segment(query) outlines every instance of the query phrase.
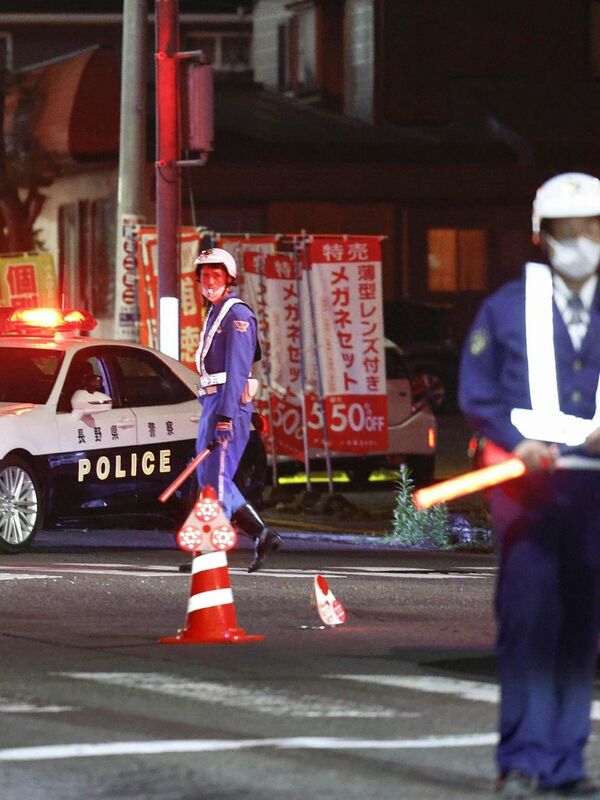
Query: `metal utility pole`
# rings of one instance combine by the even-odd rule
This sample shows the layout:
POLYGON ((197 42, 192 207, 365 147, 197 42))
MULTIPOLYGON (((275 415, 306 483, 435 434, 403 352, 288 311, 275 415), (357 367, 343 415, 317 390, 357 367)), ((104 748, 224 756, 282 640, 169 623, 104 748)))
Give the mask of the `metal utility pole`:
POLYGON ((120 139, 115 277, 115 300, 114 333, 115 338, 137 342, 138 334, 137 327, 136 257, 135 226, 144 220, 146 145, 146 62, 147 0, 124 0, 121 87, 120 139))
POLYGON ((156 109, 157 131, 156 164, 156 188, 158 255, 158 297, 159 349, 175 358, 179 357, 179 244, 180 200, 180 178, 178 161, 180 152, 179 131, 179 106, 178 55, 179 45, 177 0, 155 0, 156 24, 156 109))

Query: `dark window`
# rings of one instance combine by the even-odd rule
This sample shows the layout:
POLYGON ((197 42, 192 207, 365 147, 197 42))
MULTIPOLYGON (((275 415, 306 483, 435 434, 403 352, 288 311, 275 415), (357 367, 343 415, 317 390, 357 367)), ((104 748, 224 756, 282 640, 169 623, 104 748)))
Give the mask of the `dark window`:
POLYGON ((59 209, 59 280, 61 293, 67 306, 83 307, 99 318, 108 318, 114 313, 115 279, 115 231, 116 209, 113 199, 99 199, 94 201, 85 200, 61 205, 59 209))
POLYGON ((151 353, 120 350, 110 354, 111 365, 118 383, 122 406, 132 407, 159 406, 181 403, 195 398, 194 392, 182 381, 158 358, 151 353))
POLYGON ((386 379, 404 379, 409 377, 409 372, 403 356, 394 346, 385 346, 384 350, 385 354, 386 374, 386 379))
POLYGON ((107 393, 106 382, 102 365, 100 359, 95 355, 79 355, 74 358, 69 368, 57 406, 57 412, 68 412, 72 411, 71 399, 75 391, 82 389, 92 392, 97 391, 107 393))
POLYGON ((5 402, 45 404, 54 385, 59 368, 64 356, 64 352, 50 351, 32 348, 26 348, 0 347, 0 401, 5 402))
POLYGON ((427 234, 428 258, 428 291, 435 292, 481 291, 486 289, 487 271, 487 244, 486 231, 482 229, 440 228, 429 228, 427 234))

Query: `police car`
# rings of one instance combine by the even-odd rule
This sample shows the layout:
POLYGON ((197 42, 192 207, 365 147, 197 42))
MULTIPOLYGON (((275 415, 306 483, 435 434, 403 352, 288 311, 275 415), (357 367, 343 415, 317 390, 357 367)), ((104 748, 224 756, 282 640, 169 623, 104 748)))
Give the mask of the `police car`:
POLYGON ((87 312, 44 309, 1 310, 0 321, 0 552, 15 553, 28 549, 41 525, 110 523, 130 512, 146 516, 160 514, 180 518, 188 512, 195 488, 190 480, 162 507, 157 497, 193 457, 200 410, 196 395, 197 376, 177 361, 141 345, 91 338, 86 335, 97 323, 87 312))

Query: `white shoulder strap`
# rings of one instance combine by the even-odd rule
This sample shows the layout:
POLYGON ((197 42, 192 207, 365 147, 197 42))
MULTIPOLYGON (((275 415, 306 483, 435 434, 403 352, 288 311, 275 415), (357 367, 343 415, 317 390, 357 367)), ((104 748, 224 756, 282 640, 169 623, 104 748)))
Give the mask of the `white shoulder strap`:
POLYGON ((561 412, 558 392, 553 323, 553 280, 550 268, 543 264, 530 262, 526 266, 525 303, 526 343, 529 387, 532 409, 512 408, 510 420, 525 438, 561 443, 577 447, 600 423, 600 379, 596 392, 596 406, 594 418, 590 420, 561 412))
POLYGON ((198 349, 196 353, 196 363, 198 371, 201 375, 205 375, 204 362, 206 356, 221 322, 228 312, 234 305, 243 301, 239 298, 233 297, 224 302, 218 314, 212 323, 209 332, 207 329, 209 314, 207 314, 200 336, 198 349))
POLYGON ((548 413, 556 413, 560 410, 557 381, 553 329, 553 283, 551 270, 546 265, 531 262, 526 265, 525 306, 528 376, 532 410, 548 413))

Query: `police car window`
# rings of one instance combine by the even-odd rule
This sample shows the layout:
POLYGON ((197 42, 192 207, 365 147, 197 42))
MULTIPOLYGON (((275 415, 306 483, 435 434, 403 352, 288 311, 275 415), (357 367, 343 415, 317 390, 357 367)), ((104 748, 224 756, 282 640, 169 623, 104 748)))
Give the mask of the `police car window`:
POLYGON ((0 402, 29 403, 42 404, 46 403, 53 387, 64 355, 64 352, 27 348, 0 347, 0 402))
POLYGON ((98 391, 108 393, 103 366, 98 356, 94 355, 79 355, 74 358, 69 368, 58 402, 57 411, 62 412, 71 412, 71 399, 75 391, 83 388, 89 392, 98 391))
POLYGON ((130 351, 126 352, 111 353, 111 360, 119 386, 120 399, 122 404, 129 407, 137 407, 174 404, 194 399, 194 392, 182 381, 158 358, 151 353, 130 351))

